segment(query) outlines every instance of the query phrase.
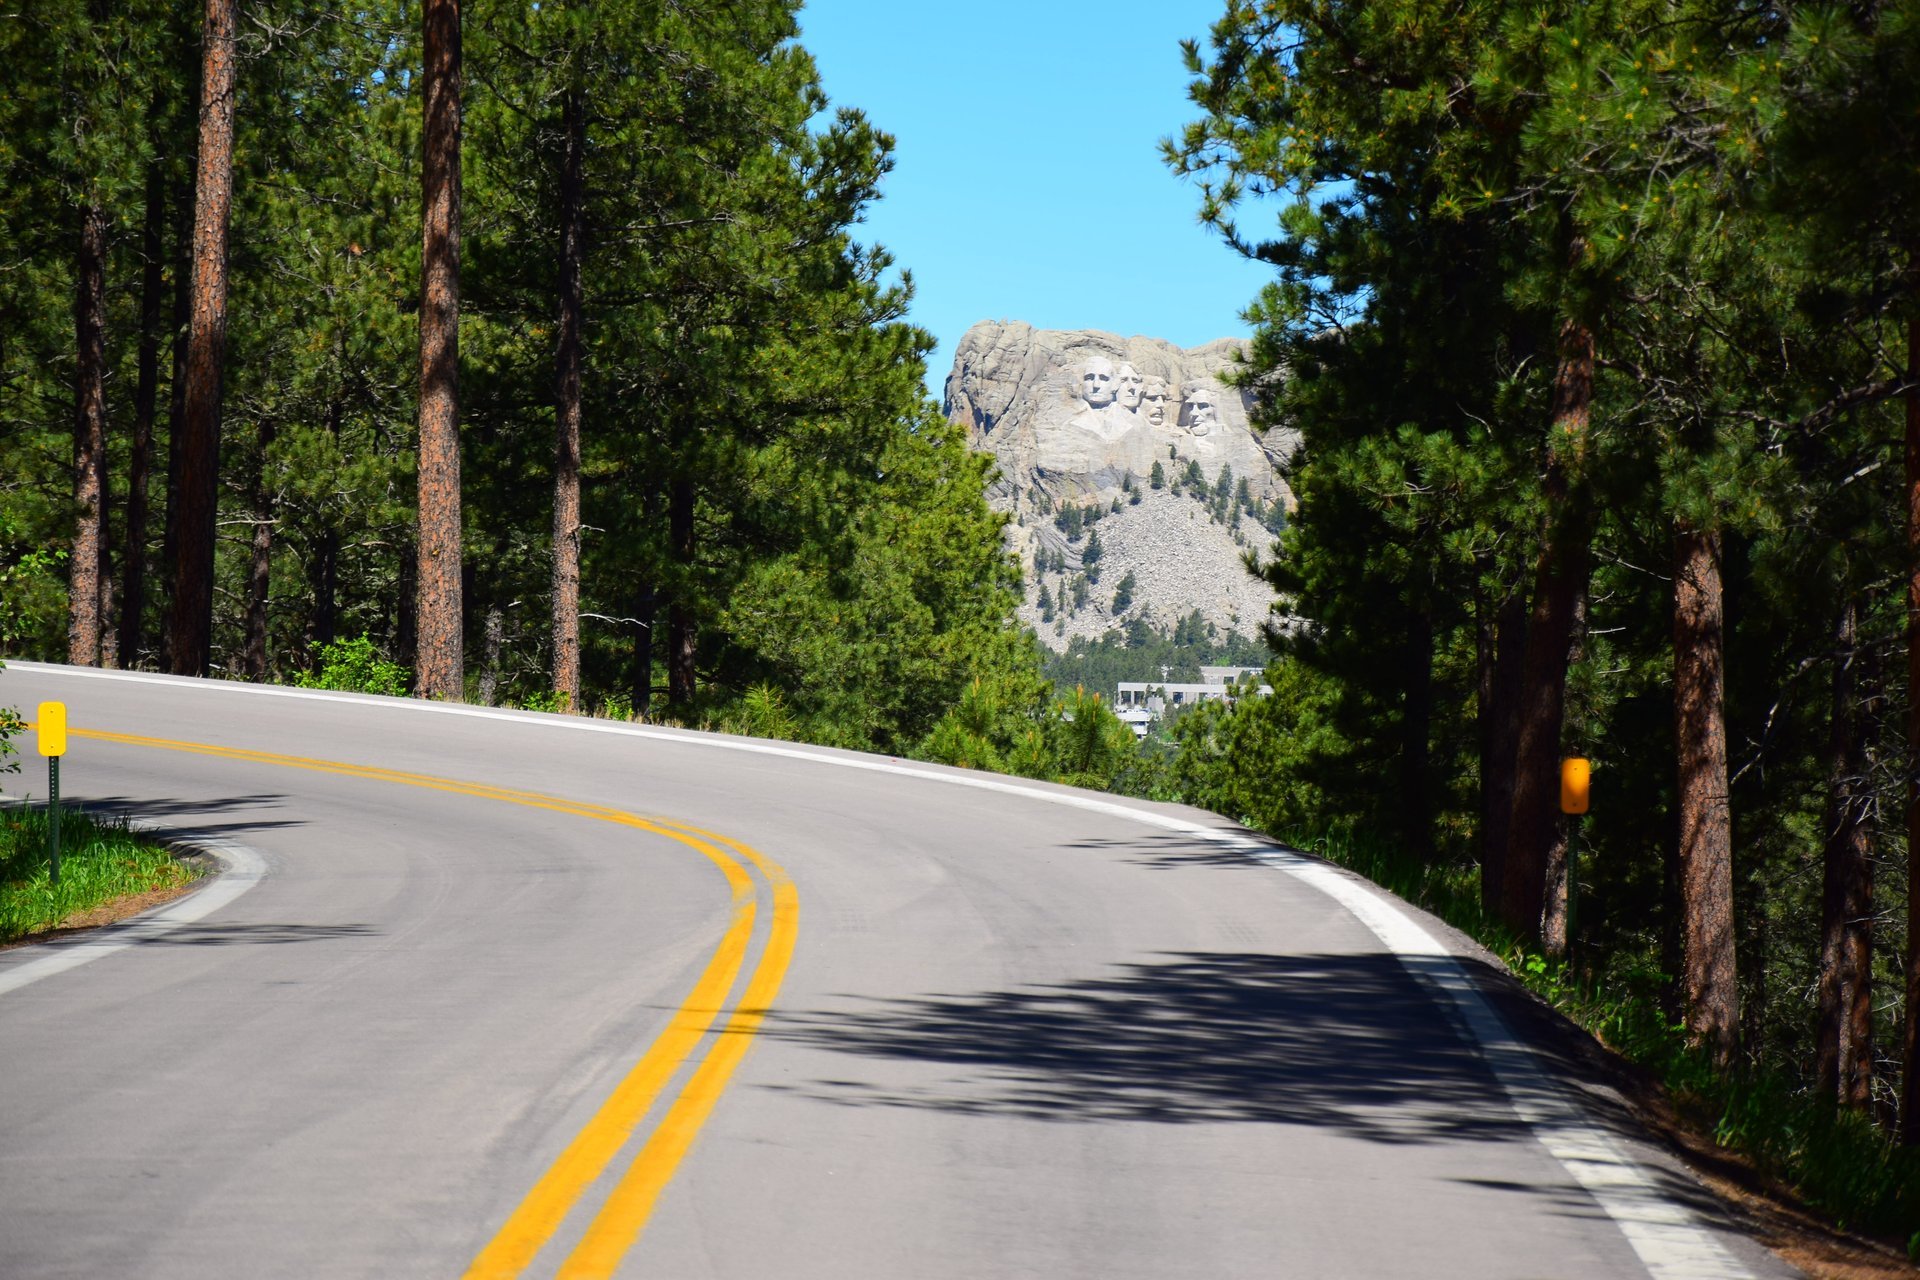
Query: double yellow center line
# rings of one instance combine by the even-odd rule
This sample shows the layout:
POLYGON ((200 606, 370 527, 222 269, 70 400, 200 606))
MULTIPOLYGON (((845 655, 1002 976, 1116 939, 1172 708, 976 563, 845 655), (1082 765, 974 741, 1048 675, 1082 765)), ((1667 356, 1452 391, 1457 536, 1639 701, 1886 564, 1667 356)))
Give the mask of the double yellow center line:
POLYGON ((676 841, 707 857, 724 874, 734 898, 730 922, 720 944, 661 1034, 541 1177, 466 1271, 466 1280, 503 1280, 521 1275, 561 1227, 585 1193, 611 1166, 690 1058, 705 1050, 557 1273, 566 1280, 610 1276, 643 1230, 661 1194, 750 1046, 785 976, 797 938, 798 897, 791 879, 781 867, 748 845, 694 826, 539 793, 336 761, 76 728, 74 737, 387 782, 488 799, 634 827, 676 841), (760 897, 752 872, 758 872, 770 899, 771 919, 760 954, 736 1003, 727 1008, 750 949, 760 897), (727 1019, 717 1035, 708 1034, 723 1013, 727 1019))

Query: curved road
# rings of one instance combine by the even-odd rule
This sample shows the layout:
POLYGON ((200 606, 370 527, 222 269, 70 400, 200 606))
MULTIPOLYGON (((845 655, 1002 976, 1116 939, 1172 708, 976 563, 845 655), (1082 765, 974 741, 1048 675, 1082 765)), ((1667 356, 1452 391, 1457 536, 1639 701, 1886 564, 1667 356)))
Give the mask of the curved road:
MULTIPOLYGON (((866 756, 539 715, 16 664, 0 677, 0 704, 66 701, 73 730, 62 792, 221 849, 236 872, 129 930, 0 952, 0 1274, 9 1277, 1101 1277, 1775 1277, 1795 1274, 1748 1240, 1569 1066, 1516 1040, 1479 962, 1439 924, 1325 866, 1252 840, 1209 814, 866 756)), ((6 789, 45 797, 42 763, 31 754, 6 789)))

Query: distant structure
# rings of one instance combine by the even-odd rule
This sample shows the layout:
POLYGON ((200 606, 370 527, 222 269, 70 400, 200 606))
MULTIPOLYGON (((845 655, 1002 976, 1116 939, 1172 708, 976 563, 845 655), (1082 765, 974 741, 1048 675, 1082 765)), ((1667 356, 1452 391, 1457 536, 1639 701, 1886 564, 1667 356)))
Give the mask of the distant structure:
MULTIPOLYGON (((1241 682, 1248 677, 1261 675, 1262 668, 1246 666, 1203 666, 1199 683, 1154 682, 1119 682, 1114 705, 1119 718, 1129 725, 1137 738, 1144 738, 1153 724, 1165 714, 1168 708, 1190 706, 1209 699, 1232 701, 1242 690, 1241 682)), ((1254 691, 1257 697, 1272 694, 1271 685, 1260 684, 1254 691)))

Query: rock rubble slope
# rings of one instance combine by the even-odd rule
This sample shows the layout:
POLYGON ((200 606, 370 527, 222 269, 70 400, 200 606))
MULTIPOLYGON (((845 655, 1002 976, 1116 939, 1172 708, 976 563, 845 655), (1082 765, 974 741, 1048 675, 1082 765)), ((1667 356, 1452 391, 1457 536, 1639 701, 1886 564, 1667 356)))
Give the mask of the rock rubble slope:
POLYGON ((1185 350, 1163 340, 1095 331, 1038 330, 1022 322, 985 322, 974 325, 961 340, 945 390, 946 414, 966 427, 971 448, 994 455, 1000 468, 988 500, 1013 517, 1007 536, 1024 569, 1025 593, 1019 616, 1057 651, 1077 636, 1095 638, 1137 619, 1167 631, 1196 611, 1221 632, 1257 635, 1275 596, 1245 565, 1248 552, 1265 555, 1293 500, 1276 468, 1294 442, 1284 429, 1256 434, 1245 394, 1221 381, 1240 345, 1229 339, 1185 350))

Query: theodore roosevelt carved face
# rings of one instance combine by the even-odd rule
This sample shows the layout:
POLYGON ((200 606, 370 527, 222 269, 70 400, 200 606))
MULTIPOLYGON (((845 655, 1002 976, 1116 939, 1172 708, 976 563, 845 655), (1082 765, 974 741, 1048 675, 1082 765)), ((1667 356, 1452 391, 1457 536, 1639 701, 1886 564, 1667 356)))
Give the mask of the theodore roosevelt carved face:
POLYGON ((1143 379, 1130 363, 1122 363, 1117 372, 1117 400, 1121 407, 1129 412, 1137 412, 1141 402, 1143 393, 1143 379))
POLYGON ((1103 408, 1113 403, 1116 391, 1114 365, 1104 357, 1092 357, 1085 364, 1081 380, 1081 395, 1085 402, 1092 408, 1103 408))
POLYGON ((1154 426, 1164 425, 1169 388, 1166 380, 1156 376, 1150 376, 1144 379, 1141 395, 1147 421, 1154 426))
POLYGON ((1196 436, 1205 436, 1217 422, 1216 405, 1212 391, 1201 383, 1187 391, 1185 403, 1189 431, 1196 436))

